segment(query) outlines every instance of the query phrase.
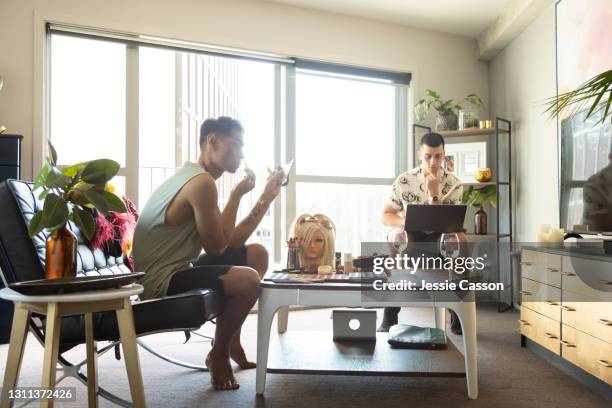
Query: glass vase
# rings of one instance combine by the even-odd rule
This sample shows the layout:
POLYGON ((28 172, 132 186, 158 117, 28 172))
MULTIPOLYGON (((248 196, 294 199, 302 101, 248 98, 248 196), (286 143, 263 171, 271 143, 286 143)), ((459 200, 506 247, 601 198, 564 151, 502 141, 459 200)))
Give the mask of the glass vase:
POLYGON ((472 107, 467 107, 459 110, 459 115, 458 124, 459 130, 462 130, 472 128, 478 128, 479 125, 478 110, 472 107))
POLYGON ((65 225, 62 229, 52 232, 47 239, 46 244, 46 279, 56 279, 72 277, 76 276, 77 237, 65 225))

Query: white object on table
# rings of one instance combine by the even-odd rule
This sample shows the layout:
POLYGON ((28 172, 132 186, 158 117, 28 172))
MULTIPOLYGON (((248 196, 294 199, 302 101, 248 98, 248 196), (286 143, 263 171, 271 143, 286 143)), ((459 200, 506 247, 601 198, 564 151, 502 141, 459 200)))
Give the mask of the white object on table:
MULTIPOLYGON (((54 295, 28 296, 8 288, 0 289, 0 298, 15 302, 15 309, 11 332, 8 356, 2 390, 0 406, 5 407, 11 406, 14 401, 9 399, 9 390, 16 388, 25 344, 31 312, 41 313, 47 316, 46 322, 42 385, 43 388, 53 389, 56 384, 56 370, 60 337, 61 317, 65 315, 85 314, 88 396, 88 407, 97 407, 97 359, 93 328, 93 313, 112 310, 116 312, 119 331, 128 375, 128 379, 134 407, 146 407, 131 304, 129 298, 142 292, 144 287, 136 283, 122 288, 54 295)), ((41 400, 41 407, 53 407, 54 400, 41 400)))

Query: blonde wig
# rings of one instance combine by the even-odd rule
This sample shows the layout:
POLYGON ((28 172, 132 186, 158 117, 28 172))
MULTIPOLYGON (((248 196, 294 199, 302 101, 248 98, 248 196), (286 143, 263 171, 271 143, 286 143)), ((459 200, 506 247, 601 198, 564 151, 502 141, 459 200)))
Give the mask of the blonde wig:
POLYGON ((318 231, 322 234, 324 241, 323 255, 319 260, 319 265, 328 265, 335 269, 335 226, 331 219, 323 214, 317 214, 313 215, 307 214, 302 214, 294 221, 291 227, 290 234, 290 238, 297 238, 300 243, 300 265, 305 266, 306 262, 304 256, 314 237, 315 232, 318 231))

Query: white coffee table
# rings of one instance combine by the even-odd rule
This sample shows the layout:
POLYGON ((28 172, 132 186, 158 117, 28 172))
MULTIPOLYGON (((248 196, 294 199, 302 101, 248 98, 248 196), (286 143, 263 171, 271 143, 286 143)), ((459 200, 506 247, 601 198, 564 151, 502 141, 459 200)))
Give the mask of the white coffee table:
MULTIPOLYGON (((15 302, 15 307, 8 356, 3 385, 0 406, 11 406, 13 401, 9 399, 9 390, 16 388, 25 344, 31 312, 47 315, 46 324, 42 383, 40 388, 51 389, 55 387, 61 323, 61 316, 79 314, 85 315, 88 392, 88 407, 97 407, 97 366, 94 336, 93 313, 113 310, 115 311, 128 374, 128 379, 134 407, 146 407, 130 297, 143 292, 143 287, 137 283, 123 288, 55 295, 27 296, 8 288, 0 289, 0 298, 15 302)), ((41 400, 42 407, 53 407, 53 400, 41 400)))
MULTIPOLYGON (((264 393, 267 372, 282 373, 356 375, 380 375, 403 376, 466 377, 468 398, 475 400, 478 396, 476 317, 475 294, 466 290, 459 295, 454 292, 436 292, 418 291, 385 293, 383 300, 381 292, 371 292, 371 285, 347 283, 277 283, 264 280, 258 306, 258 327, 256 391, 259 395, 264 393), (457 373, 457 351, 451 343, 448 350, 404 350, 390 349, 385 341, 387 335, 378 333, 379 343, 364 352, 363 348, 352 354, 350 348, 332 343, 331 336, 310 339, 299 346, 300 337, 310 336, 309 332, 302 332, 283 341, 292 331, 279 335, 280 349, 275 348, 273 352, 292 354, 278 357, 275 361, 285 365, 280 369, 268 369, 268 357, 271 324, 277 311, 283 311, 290 305, 307 306, 350 307, 435 307, 436 327, 445 330, 444 310, 451 309, 459 316, 463 332, 463 352, 462 364, 465 372, 457 373), (437 367, 439 371, 427 373, 423 368, 437 367), (454 351, 455 355, 448 359, 448 363, 441 361, 454 351), (357 359, 352 362, 340 361, 345 357, 357 359), (306 367, 288 367, 303 363, 306 367), (318 361, 322 367, 314 367, 318 361)), ((419 281, 424 276, 433 281, 445 280, 449 273, 445 271, 422 271, 410 278, 419 281)), ((282 327, 286 329, 286 322, 281 322, 282 327)), ((283 321, 286 316, 279 316, 283 321)))

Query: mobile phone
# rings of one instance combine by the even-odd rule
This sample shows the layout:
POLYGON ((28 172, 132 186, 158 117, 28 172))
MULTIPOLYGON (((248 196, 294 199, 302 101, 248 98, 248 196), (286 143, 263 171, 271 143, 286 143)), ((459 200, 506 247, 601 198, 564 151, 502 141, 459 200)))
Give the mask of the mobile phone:
POLYGON ((286 177, 281 184, 281 186, 285 186, 288 184, 289 180, 289 174, 292 168, 294 161, 295 160, 290 160, 292 161, 288 162, 281 166, 279 164, 278 169, 283 171, 286 175, 286 177))

